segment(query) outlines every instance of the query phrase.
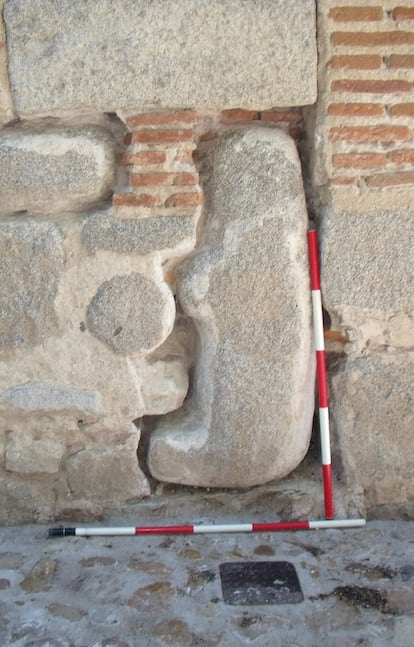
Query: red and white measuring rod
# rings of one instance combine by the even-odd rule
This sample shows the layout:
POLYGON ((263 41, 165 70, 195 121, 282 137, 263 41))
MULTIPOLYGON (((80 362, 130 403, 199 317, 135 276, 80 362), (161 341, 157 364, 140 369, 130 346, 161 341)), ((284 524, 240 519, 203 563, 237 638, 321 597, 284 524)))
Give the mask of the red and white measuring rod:
POLYGON ((333 487, 330 440, 328 400, 328 390, 322 309, 322 303, 320 285, 320 271, 318 249, 318 240, 316 230, 309 230, 308 235, 308 242, 310 266, 312 299, 314 339, 317 365, 317 375, 319 410, 319 417, 321 448, 324 494, 325 515, 326 519, 334 519, 333 487))
POLYGON ((227 524, 164 526, 134 527, 99 527, 79 528, 75 527, 67 528, 61 527, 49 528, 48 537, 78 536, 121 536, 154 535, 172 534, 176 535, 197 534, 256 532, 291 531, 308 530, 350 528, 360 527, 366 524, 365 519, 346 519, 344 520, 324 520, 263 523, 227 524))

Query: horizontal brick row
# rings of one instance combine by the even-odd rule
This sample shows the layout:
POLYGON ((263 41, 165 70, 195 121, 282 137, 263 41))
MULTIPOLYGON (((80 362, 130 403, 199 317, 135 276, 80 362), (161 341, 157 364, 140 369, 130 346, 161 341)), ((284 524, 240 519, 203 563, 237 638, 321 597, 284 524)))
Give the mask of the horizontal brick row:
POLYGON ((127 124, 130 129, 137 129, 151 127, 169 126, 168 127, 184 124, 189 125, 194 125, 197 121, 197 112, 190 110, 186 110, 182 111, 178 111, 165 113, 148 113, 135 115, 127 119, 127 124))
POLYGON ((186 193, 175 193, 171 195, 165 200, 160 199, 160 196, 156 195, 143 193, 139 194, 131 193, 116 193, 113 197, 113 202, 114 206, 139 207, 153 208, 158 207, 174 208, 178 207, 181 208, 196 207, 203 204, 203 195, 199 190, 198 192, 186 193))
POLYGON ((349 186, 353 185, 358 186, 364 185, 370 188, 382 188, 405 185, 414 184, 414 171, 407 171, 405 172, 376 174, 367 176, 356 176, 342 175, 334 176, 331 180, 332 184, 342 186, 349 186))
MULTIPOLYGON (((374 6, 339 6, 331 8, 329 12, 329 18, 336 22, 340 22, 379 21, 383 19, 384 15, 383 7, 379 4, 374 6)), ((397 6, 390 12, 390 16, 396 21, 414 20, 414 7, 401 6, 397 6)))
POLYGON ((364 47, 374 47, 400 45, 410 45, 414 43, 414 33, 410 31, 396 31, 364 32, 356 32, 352 31, 340 32, 333 32, 331 35, 331 41, 332 45, 337 46, 364 47))
POLYGON ((414 150, 408 149, 406 150, 396 150, 386 153, 374 153, 370 152, 360 153, 348 153, 332 154, 332 163, 335 168, 374 168, 385 167, 388 162, 399 165, 414 164, 414 150))
POLYGON ((380 69, 383 64, 389 69, 408 69, 414 67, 414 55, 406 54, 393 54, 388 56, 382 57, 378 54, 358 54, 356 55, 336 55, 331 58, 329 62, 329 66, 334 69, 372 70, 375 69, 380 69))
POLYGON ((132 144, 144 144, 163 145, 165 146, 193 142, 193 133, 192 129, 159 129, 161 130, 146 129, 128 133, 124 139, 124 143, 128 146, 132 144))
POLYGON ((356 80, 342 79, 331 81, 331 91, 336 92, 361 93, 388 94, 404 93, 413 91, 413 83, 409 81, 396 79, 398 80, 364 80, 358 79, 356 80))
POLYGON ((146 186, 151 186, 192 185, 198 184, 199 180, 198 173, 188 173, 184 172, 182 173, 161 172, 155 173, 131 174, 130 178, 131 186, 139 187, 146 186))
POLYGON ((342 6, 330 8, 329 14, 329 18, 335 21, 340 22, 370 21, 377 21, 382 19, 383 15, 383 10, 381 6, 368 6, 362 7, 342 6))
POLYGON ((413 134, 411 128, 405 126, 383 125, 377 125, 373 126, 366 125, 362 126, 352 126, 334 127, 329 130, 329 137, 331 141, 363 142, 384 143, 391 143, 401 141, 408 141, 412 139, 413 134))

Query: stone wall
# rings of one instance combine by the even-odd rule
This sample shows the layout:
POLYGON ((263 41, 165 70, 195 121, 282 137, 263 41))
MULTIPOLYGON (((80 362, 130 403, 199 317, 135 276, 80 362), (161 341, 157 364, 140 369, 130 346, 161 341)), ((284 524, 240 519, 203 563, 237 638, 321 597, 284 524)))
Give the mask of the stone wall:
POLYGON ((414 112, 414 3, 346 1, 321 0, 318 5, 319 93, 316 112, 307 114, 307 124, 317 143, 310 153, 312 181, 311 202, 320 231, 323 299, 334 328, 351 339, 345 347, 331 341, 331 416, 334 429, 336 470, 350 487, 360 486, 371 514, 413 514, 411 493, 414 483, 414 463, 411 449, 414 412, 412 395, 414 336, 414 275, 412 259, 414 246, 414 176, 413 172, 414 150, 413 116, 414 112))
POLYGON ((361 494, 366 509, 409 513, 414 467, 407 451, 412 427, 413 280, 411 266, 413 201, 412 58, 409 47, 414 33, 414 3, 350 1, 276 0, 197 3, 193 0, 122 1, 3 0, 0 55, 0 311, 0 457, 1 522, 97 516, 113 505, 124 506, 150 496, 150 479, 208 487, 246 487, 282 478, 300 463, 309 446, 314 402, 314 370, 306 242, 307 210, 320 230, 324 305, 334 329, 350 342, 328 341, 335 468, 350 490, 361 494))

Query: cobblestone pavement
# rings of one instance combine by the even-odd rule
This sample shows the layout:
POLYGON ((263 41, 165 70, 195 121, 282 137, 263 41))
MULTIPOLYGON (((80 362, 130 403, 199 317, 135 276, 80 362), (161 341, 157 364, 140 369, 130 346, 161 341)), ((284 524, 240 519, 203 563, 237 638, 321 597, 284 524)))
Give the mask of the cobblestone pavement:
MULTIPOLYGON (((312 647, 391 646, 412 647, 414 643, 414 522, 373 521, 358 529, 246 534, 84 538, 80 537, 48 538, 46 525, 0 528, 0 645, 22 647, 114 647, 205 646, 312 647), (230 605, 223 602, 219 564, 240 561, 287 561, 295 565, 305 600, 294 604, 230 605)), ((211 523, 209 515, 191 518, 192 501, 182 507, 181 519, 171 518, 163 506, 152 508, 145 519, 142 514, 138 525, 186 522, 211 523)), ((217 522, 244 520, 245 511, 230 515, 223 510, 217 522)), ((112 518, 109 524, 138 526, 137 519, 112 518)))

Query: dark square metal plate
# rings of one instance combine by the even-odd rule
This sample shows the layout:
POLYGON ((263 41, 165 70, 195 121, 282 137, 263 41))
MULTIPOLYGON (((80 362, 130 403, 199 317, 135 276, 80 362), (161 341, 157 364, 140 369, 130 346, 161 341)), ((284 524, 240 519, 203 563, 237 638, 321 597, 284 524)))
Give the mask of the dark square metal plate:
POLYGON ((291 563, 283 561, 273 561, 271 562, 240 562, 224 563, 220 565, 220 573, 224 602, 233 605, 257 605, 276 604, 297 603, 302 602, 304 598, 295 568, 291 563))

